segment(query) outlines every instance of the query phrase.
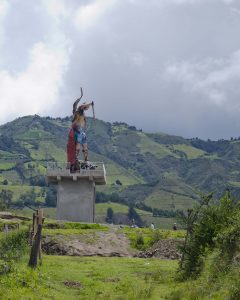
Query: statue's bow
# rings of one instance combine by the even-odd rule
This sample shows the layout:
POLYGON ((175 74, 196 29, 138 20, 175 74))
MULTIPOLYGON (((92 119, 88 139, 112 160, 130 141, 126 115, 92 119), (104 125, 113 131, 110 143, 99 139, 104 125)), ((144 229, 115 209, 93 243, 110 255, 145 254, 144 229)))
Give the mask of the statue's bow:
POLYGON ((80 89, 81 93, 80 98, 79 98, 74 102, 73 107, 73 113, 74 115, 77 109, 78 104, 82 97, 83 97, 83 93, 82 86, 80 89))

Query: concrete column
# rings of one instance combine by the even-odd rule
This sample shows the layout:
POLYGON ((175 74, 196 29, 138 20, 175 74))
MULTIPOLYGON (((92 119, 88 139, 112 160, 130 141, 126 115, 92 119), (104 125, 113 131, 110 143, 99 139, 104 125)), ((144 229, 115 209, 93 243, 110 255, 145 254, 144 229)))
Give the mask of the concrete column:
POLYGON ((57 219, 62 220, 74 221, 81 222, 94 222, 95 216, 94 208, 95 206, 95 184, 93 180, 81 178, 76 178, 76 180, 68 178, 62 178, 58 181, 57 194, 57 219))

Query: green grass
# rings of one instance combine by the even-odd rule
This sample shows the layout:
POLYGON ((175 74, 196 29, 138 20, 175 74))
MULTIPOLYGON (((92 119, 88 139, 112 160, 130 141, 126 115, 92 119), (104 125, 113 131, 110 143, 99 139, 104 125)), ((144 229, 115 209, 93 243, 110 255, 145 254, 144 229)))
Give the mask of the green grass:
MULTIPOLYGON (((33 214, 34 211, 29 208, 26 207, 22 209, 18 209, 10 210, 15 214, 21 216, 32 218, 33 214)), ((44 208, 44 217, 50 219, 55 219, 56 217, 56 208, 51 208, 46 207, 48 208, 44 208)))
POLYGON ((111 188, 115 183, 117 179, 120 180, 123 185, 123 187, 126 186, 135 184, 144 183, 142 179, 138 177, 129 170, 127 170, 115 162, 103 156, 90 151, 89 153, 89 157, 91 161, 102 162, 104 162, 107 178, 107 189, 111 188))
MULTIPOLYGON (((22 185, 0 185, 0 190, 5 189, 13 192, 13 201, 17 201, 18 200, 20 195, 26 193, 26 192, 30 192, 33 188, 32 186, 22 185)), ((34 189, 36 194, 40 193, 42 192, 42 188, 40 187, 35 186, 34 189)), ((42 197, 37 197, 37 200, 44 202, 44 198, 42 197)))
POLYGON ((114 124, 113 126, 112 124, 112 129, 113 135, 115 135, 125 131, 128 130, 128 125, 126 124, 114 124))
POLYGON ((142 180, 131 174, 125 169, 115 163, 106 161, 108 162, 105 162, 105 165, 107 177, 107 184, 111 185, 112 184, 113 184, 117 181, 115 180, 120 180, 123 185, 124 186, 131 185, 135 184, 142 183, 142 180))
POLYGON ((177 267, 177 262, 157 259, 119 258, 83 257, 49 256, 43 256, 43 265, 36 270, 26 267, 27 261, 27 257, 24 263, 18 264, 15 272, 0 277, 0 299, 55 299, 59 300, 64 299, 84 299, 89 300, 100 299, 123 300, 127 299, 131 300, 152 299, 165 299, 176 287, 181 285, 174 282, 174 273, 177 267), (69 282, 76 283, 76 287, 68 287, 64 284, 69 282))
POLYGON ((45 160, 50 157, 54 158, 54 160, 62 162, 66 161, 66 153, 63 148, 60 148, 55 145, 54 142, 50 141, 40 141, 39 144, 39 148, 37 149, 29 148, 30 153, 33 160, 45 160))
POLYGON ((161 159, 169 155, 170 156, 178 157, 180 156, 174 153, 166 146, 153 141, 151 138, 147 137, 144 133, 139 133, 138 131, 137 135, 141 138, 140 141, 137 145, 141 154, 145 154, 149 152, 153 154, 156 158, 161 159))
MULTIPOLYGON (((144 237, 148 237, 152 236, 153 230, 149 228, 134 228, 124 227, 123 229, 119 229, 119 232, 123 232, 129 236, 130 238, 132 235, 134 236, 136 232, 140 232, 142 233, 144 237)), ((179 238, 184 238, 185 236, 186 231, 184 230, 176 230, 178 231, 171 230, 159 229, 158 231, 161 235, 161 237, 165 239, 168 238, 174 238, 172 239, 179 238)))
POLYGON ((204 155, 205 153, 205 152, 201 150, 185 144, 180 144, 176 145, 173 145, 173 147, 174 149, 185 153, 188 159, 194 159, 204 155))
POLYGON ((238 181, 228 181, 228 184, 234 187, 240 187, 240 182, 238 181))
POLYGON ((5 179, 5 178, 0 172, 0 183, 2 183, 5 179))
POLYGON ((64 236, 73 235, 80 235, 85 234, 94 233, 97 231, 108 231, 109 227, 103 225, 95 224, 88 224, 76 222, 52 222, 50 221, 45 224, 44 225, 43 231, 43 235, 53 235, 51 236, 60 235, 66 235, 64 236), (52 227, 57 227, 55 228, 52 227))
POLYGON ((147 197, 145 201, 146 205, 156 208, 167 210, 186 210, 187 208, 191 208, 195 205, 195 200, 187 196, 180 195, 162 190, 156 190, 156 191, 151 194, 151 195, 147 197))
POLYGON ((122 232, 127 235, 131 242, 131 246, 140 250, 145 250, 153 245, 153 243, 161 239, 173 238, 174 239, 180 238, 184 238, 186 232, 183 230, 176 230, 178 231, 160 229, 158 230, 153 230, 149 228, 134 228, 124 227, 123 229, 119 229, 119 232, 122 232), (139 246, 138 240, 141 237, 143 241, 139 246))
POLYGON ((12 170, 5 170, 3 174, 4 178, 8 180, 9 184, 20 185, 22 184, 22 180, 20 176, 17 172, 18 171, 12 170))
MULTIPOLYGON (((215 261, 215 256, 220 254, 216 251, 212 252, 214 253, 209 254, 205 260, 205 262, 202 274, 195 280, 191 279, 187 281, 181 286, 171 293, 170 299, 174 299, 178 300, 182 299, 191 300, 205 299, 226 300, 236 300, 240 299, 240 266, 236 263, 232 263, 229 267, 222 270, 216 266, 221 264, 218 256, 218 262, 215 261)), ((224 257, 223 259, 221 262, 224 262, 224 257)))
POLYGON ((146 226, 150 227, 151 223, 154 223, 155 228, 158 229, 164 229, 171 230, 173 226, 174 223, 177 223, 177 220, 175 218, 159 217, 154 217, 151 215, 145 215, 141 216, 142 220, 146 222, 146 226))
POLYGON ((31 171, 39 174, 44 175, 46 174, 46 169, 43 165, 38 163, 39 162, 33 161, 26 163, 24 165, 25 170, 27 170, 31 172, 31 171))
POLYGON ((6 151, 0 150, 0 159, 9 159, 18 158, 19 156, 19 154, 15 153, 8 152, 6 151))
MULTIPOLYGON (((96 204, 96 214, 98 215, 102 215, 106 216, 108 207, 109 208, 112 208, 115 214, 116 213, 122 213, 127 214, 129 209, 130 208, 126 205, 110 202, 112 203, 100 203, 96 204)), ((152 215, 152 213, 143 210, 137 209, 136 210, 139 215, 152 215)))
POLYGON ((0 161, 0 170, 4 170, 2 171, 12 169, 16 164, 17 163, 9 162, 0 161))
POLYGON ((72 124, 69 120, 69 122, 64 122, 60 120, 56 120, 57 119, 53 120, 49 120, 49 122, 55 125, 65 128, 70 128, 72 124))
POLYGON ((26 131, 25 132, 18 135, 18 139, 25 140, 34 139, 38 139, 51 138, 53 137, 52 134, 49 133, 45 131, 38 128, 34 128, 26 131))
MULTIPOLYGON (((155 226, 156 227, 154 228, 171 230, 173 225, 173 223, 177 222, 177 220, 173 218, 159 217, 154 217, 153 218, 152 213, 137 209, 137 211, 143 220, 144 221, 146 221, 146 226, 150 227, 148 226, 153 222, 155 226)), ((114 213, 122 213, 127 214, 128 212, 128 206, 116 203, 100 203, 95 205, 96 213, 96 222, 103 223, 105 223, 105 219, 107 212, 108 207, 111 207, 113 209, 114 213)), ((56 219, 56 208, 53 208, 47 207, 45 208, 44 209, 44 216, 48 219, 56 219)), ((32 210, 28 208, 23 208, 25 209, 13 210, 15 211, 12 211, 18 215, 21 215, 32 218, 33 211, 32 210)))

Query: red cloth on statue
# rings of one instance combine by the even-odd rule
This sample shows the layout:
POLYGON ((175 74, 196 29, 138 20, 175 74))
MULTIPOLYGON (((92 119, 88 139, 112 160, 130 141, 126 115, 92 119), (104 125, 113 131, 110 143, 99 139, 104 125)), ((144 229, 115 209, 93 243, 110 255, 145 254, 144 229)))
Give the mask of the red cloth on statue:
POLYGON ((71 165, 76 163, 76 147, 75 138, 74 134, 75 135, 73 127, 69 130, 68 138, 67 149, 67 157, 68 163, 72 164, 71 165))

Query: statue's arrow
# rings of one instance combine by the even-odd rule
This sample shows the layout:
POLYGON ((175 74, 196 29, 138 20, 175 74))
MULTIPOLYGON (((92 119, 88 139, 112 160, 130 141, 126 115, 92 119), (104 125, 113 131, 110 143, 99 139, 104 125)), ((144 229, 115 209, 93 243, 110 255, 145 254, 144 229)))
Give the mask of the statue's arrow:
POLYGON ((92 100, 92 106, 93 118, 95 125, 96 123, 95 112, 94 107, 94 103, 92 100))

